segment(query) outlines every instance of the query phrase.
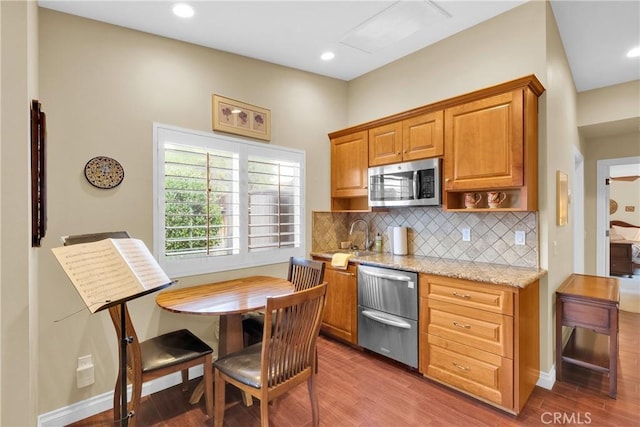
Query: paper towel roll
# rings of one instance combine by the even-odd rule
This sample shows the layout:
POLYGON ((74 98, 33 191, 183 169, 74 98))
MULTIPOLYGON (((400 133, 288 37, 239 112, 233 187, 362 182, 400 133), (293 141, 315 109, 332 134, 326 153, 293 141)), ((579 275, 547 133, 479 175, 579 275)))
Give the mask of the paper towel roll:
POLYGON ((390 226, 387 229, 388 249, 388 250, 392 255, 394 251, 393 240, 394 228, 396 227, 390 226))
POLYGON ((393 255, 407 255, 407 227, 394 227, 393 234, 393 255))

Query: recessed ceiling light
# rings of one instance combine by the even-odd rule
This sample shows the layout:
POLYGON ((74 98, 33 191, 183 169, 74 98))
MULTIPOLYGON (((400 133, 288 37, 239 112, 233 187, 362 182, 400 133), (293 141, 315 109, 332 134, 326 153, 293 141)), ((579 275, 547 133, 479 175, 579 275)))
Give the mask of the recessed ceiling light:
POLYGON ((180 17, 184 18, 188 18, 193 16, 194 14, 194 9, 190 5, 183 3, 179 3, 174 5, 173 9, 172 9, 174 14, 180 17))
POLYGON ((328 61, 334 58, 335 56, 335 54, 333 52, 329 51, 322 53, 321 58, 322 60, 327 61, 328 61))
POLYGON ((627 53, 627 57, 631 58, 638 57, 640 56, 640 46, 639 46, 632 49, 627 53))

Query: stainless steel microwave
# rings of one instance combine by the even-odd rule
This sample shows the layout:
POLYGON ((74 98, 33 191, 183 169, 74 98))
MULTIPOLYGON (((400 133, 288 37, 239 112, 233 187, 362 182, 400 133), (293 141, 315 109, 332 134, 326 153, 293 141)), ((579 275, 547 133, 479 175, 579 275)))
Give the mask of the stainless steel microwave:
POLYGON ((441 205, 441 170, 442 160, 438 158, 428 159, 368 168, 368 198, 369 206, 374 207, 428 206, 441 205))

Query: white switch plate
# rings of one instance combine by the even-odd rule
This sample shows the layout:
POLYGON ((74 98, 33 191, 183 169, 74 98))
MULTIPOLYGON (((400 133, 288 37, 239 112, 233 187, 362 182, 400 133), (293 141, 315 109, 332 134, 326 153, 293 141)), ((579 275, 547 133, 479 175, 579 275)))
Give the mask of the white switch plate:
POLYGON ((515 245, 525 245, 525 237, 526 235, 524 231, 515 231, 515 245))
POLYGON ((94 384, 95 381, 94 366, 92 362, 92 356, 90 355, 78 357, 78 366, 76 371, 76 375, 77 387, 82 388, 94 384))
POLYGON ((466 228, 462 229, 462 241, 467 241, 467 242, 471 240, 470 230, 469 228, 466 228))

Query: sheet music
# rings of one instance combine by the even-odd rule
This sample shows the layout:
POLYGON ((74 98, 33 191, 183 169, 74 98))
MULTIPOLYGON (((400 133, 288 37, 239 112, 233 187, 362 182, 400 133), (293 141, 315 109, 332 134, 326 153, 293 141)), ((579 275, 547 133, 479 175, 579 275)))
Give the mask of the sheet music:
POLYGON ((135 239, 116 239, 112 242, 119 250, 125 260, 127 261, 129 266, 144 288, 145 289, 151 289, 161 285, 169 283, 171 281, 141 240, 135 239))
POLYGON ((135 239, 106 239, 100 241, 53 248, 53 253, 76 288, 89 310, 93 313, 112 301, 116 301, 165 284, 171 281, 155 260, 142 241, 135 239))

